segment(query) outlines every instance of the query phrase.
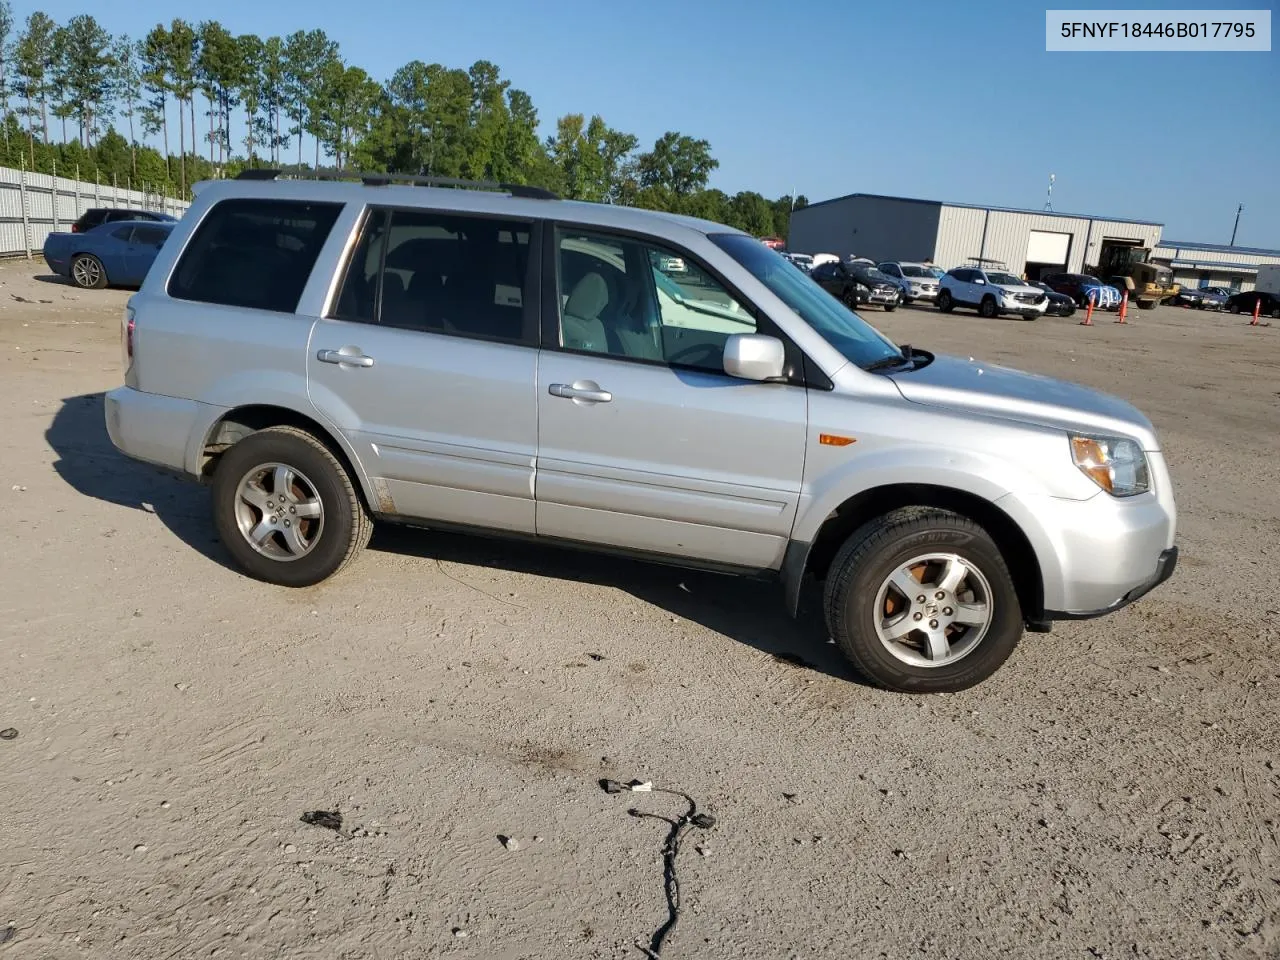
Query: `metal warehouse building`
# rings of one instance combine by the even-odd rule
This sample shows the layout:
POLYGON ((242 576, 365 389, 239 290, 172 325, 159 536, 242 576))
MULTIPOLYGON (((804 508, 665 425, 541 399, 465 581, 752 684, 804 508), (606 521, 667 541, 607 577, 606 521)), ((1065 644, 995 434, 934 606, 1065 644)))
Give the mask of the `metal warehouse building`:
POLYGON ((788 249, 795 252, 852 255, 878 260, 930 260, 947 270, 978 258, 999 261, 1014 274, 1025 272, 1033 279, 1050 272, 1082 272, 1086 264, 1094 264, 1105 240, 1117 240, 1154 250, 1159 243, 1163 225, 1152 222, 862 194, 853 194, 796 209, 791 217, 788 249))
POLYGON ((1204 286, 1223 286, 1238 292, 1254 290, 1258 270, 1261 265, 1280 264, 1280 250, 1201 243, 1171 241, 1164 241, 1154 250, 1152 258, 1168 265, 1173 270, 1175 281, 1185 288, 1195 289, 1204 286))

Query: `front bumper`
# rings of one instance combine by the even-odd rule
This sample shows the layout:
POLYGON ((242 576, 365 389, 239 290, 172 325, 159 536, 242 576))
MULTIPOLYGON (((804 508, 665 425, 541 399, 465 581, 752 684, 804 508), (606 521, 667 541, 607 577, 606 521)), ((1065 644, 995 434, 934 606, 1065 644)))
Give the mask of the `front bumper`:
POLYGON ((891 292, 872 291, 874 292, 858 294, 858 302, 861 303, 881 306, 890 305, 896 305, 899 301, 899 295, 897 291, 891 292))
POLYGON ((1179 550, 1176 545, 1163 551, 1157 560, 1155 572, 1150 578, 1130 590, 1120 599, 1108 606, 1097 610, 1072 612, 1056 611, 1045 611, 1044 620, 1075 620, 1096 618, 1116 611, 1139 599, 1171 578, 1176 568, 1179 550))

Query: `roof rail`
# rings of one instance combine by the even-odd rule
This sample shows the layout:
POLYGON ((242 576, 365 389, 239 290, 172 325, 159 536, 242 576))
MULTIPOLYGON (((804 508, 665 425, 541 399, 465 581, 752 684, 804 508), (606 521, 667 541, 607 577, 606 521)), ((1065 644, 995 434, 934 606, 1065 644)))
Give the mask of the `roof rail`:
MULTIPOLYGON (((403 183, 412 185, 450 187, 504 191, 515 197, 552 200, 560 199, 555 193, 544 188, 528 185, 464 179, 458 178, 375 172, 367 173, 339 170, 322 172, 308 176, 293 176, 292 179, 336 180, 359 180, 369 186, 383 186, 395 183, 403 183)), ((283 170, 266 168, 248 168, 241 171, 235 179, 252 181, 275 180, 286 174, 283 170)))

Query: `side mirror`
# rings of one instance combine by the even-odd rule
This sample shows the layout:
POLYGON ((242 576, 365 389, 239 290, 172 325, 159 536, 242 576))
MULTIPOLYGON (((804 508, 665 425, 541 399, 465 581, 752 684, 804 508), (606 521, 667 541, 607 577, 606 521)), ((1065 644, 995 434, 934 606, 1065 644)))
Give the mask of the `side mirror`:
POLYGON ((981 285, 985 285, 986 283, 985 279, 981 278, 976 278, 974 281, 975 284, 981 285))
POLYGON ((726 374, 741 379, 756 381, 765 381, 782 377, 785 364, 785 351, 782 341, 774 337, 756 334, 734 334, 729 336, 725 344, 723 356, 723 368, 726 374))

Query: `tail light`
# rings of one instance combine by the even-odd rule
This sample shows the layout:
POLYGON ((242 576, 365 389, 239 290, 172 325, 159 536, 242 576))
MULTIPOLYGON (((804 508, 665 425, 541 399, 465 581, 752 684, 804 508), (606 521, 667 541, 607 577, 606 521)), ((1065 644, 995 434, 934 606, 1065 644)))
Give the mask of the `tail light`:
POLYGON ((125 375, 128 383, 128 375, 131 373, 134 353, 134 339, 136 326, 135 311, 132 306, 127 306, 122 327, 122 358, 125 375))
POLYGON ((71 233, 77 233, 81 232, 81 227, 79 223, 73 223, 71 226, 71 233))

